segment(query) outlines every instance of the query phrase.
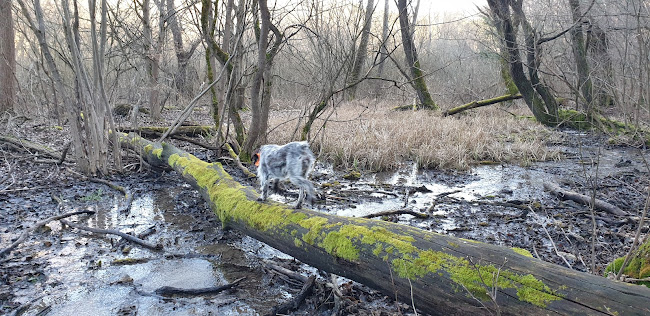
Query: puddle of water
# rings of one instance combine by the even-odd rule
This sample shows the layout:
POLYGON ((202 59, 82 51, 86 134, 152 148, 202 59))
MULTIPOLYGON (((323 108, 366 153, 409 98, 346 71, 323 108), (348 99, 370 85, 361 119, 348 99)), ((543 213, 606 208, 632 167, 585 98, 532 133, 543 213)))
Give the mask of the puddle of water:
MULTIPOLYGON (((195 288, 219 286, 244 276, 251 280, 251 275, 260 273, 245 267, 246 263, 260 258, 245 258, 243 254, 248 252, 220 243, 221 251, 207 251, 201 246, 210 244, 186 233, 195 221, 190 214, 180 214, 174 207, 175 188, 170 188, 143 195, 135 199, 128 214, 118 213, 117 206, 107 210, 100 210, 85 223, 89 226, 117 229, 137 235, 155 225, 157 231, 147 239, 153 241, 173 241, 174 245, 165 247, 171 252, 206 253, 208 258, 186 258, 168 259, 135 246, 126 257, 110 245, 106 239, 87 238, 83 233, 62 237, 62 247, 58 247, 57 254, 49 254, 48 281, 43 290, 43 296, 33 308, 50 306, 51 310, 48 315, 114 315, 124 312, 141 315, 256 315, 269 304, 273 305, 278 301, 268 297, 260 297, 251 304, 228 293, 208 296, 190 297, 178 297, 169 300, 142 294, 151 293, 161 286, 184 288, 195 288), (227 255, 245 268, 235 272, 224 267, 219 255, 236 253, 240 255, 227 255), (122 258, 152 259, 143 263, 128 265, 112 265, 113 260, 122 258)), ((259 242, 253 241, 243 241, 243 249, 258 247, 265 256, 272 257, 282 253, 268 246, 261 247, 259 242)), ((52 228, 54 234, 68 234, 55 224, 52 228)))

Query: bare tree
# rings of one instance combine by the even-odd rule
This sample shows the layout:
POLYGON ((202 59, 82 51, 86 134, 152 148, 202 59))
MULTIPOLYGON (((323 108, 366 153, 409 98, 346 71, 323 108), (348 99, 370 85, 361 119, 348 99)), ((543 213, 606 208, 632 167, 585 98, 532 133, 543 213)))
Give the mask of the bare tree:
MULTIPOLYGON (((364 66, 368 52, 368 44, 370 35, 370 31, 374 9, 374 0, 368 0, 366 7, 363 27, 361 32, 361 36, 358 48, 356 50, 356 54, 349 79, 349 83, 354 83, 358 81, 360 77, 362 68, 364 66)), ((356 98, 356 92, 358 85, 353 85, 349 90, 349 95, 350 99, 356 98)), ((362 4, 363 0, 359 3, 362 4)))
POLYGON ((15 72, 16 68, 15 49, 15 36, 13 24, 12 7, 12 0, 0 0, 0 113, 7 111, 13 111, 15 98, 15 72))
POLYGON ((557 124, 557 104, 554 97, 550 93, 548 89, 538 78, 539 52, 542 40, 538 40, 535 31, 526 18, 522 8, 522 0, 487 0, 496 24, 502 33, 501 43, 507 52, 507 60, 511 77, 536 119, 543 124, 552 125, 557 124), (524 71, 524 65, 521 59, 519 44, 517 38, 517 30, 514 26, 513 20, 518 20, 524 31, 526 59, 529 78, 524 71))
POLYGON ((581 9, 579 0, 569 0, 568 2, 571 10, 572 18, 574 24, 570 31, 571 37, 571 43, 577 70, 577 86, 582 95, 585 113, 590 113, 592 109, 592 82, 590 78, 590 68, 587 59, 587 50, 583 30, 583 14, 581 9))
MULTIPOLYGON (((160 95, 158 87, 158 82, 160 70, 160 54, 159 47, 162 40, 162 33, 164 20, 159 20, 159 26, 158 41, 154 40, 151 15, 151 0, 142 0, 141 4, 137 1, 135 2, 140 4, 141 15, 139 15, 143 29, 144 43, 142 55, 145 62, 149 81, 149 106, 151 111, 151 115, 154 120, 160 120, 162 107, 161 103, 159 99, 160 95)), ((153 0, 156 1, 163 1, 161 0, 153 0)))
POLYGON ((166 18, 167 24, 172 34, 177 64, 177 70, 174 79, 176 89, 187 96, 193 94, 187 81, 187 67, 194 52, 200 43, 200 40, 196 40, 190 44, 189 48, 184 48, 182 28, 177 18, 179 11, 176 11, 174 4, 174 0, 166 0, 167 10, 167 16, 166 18))
POLYGON ((388 34, 389 30, 388 26, 389 16, 389 0, 385 0, 384 4, 384 8, 382 24, 382 33, 380 50, 381 56, 378 67, 378 77, 381 78, 384 70, 384 63, 387 57, 386 41, 388 40, 388 34))
POLYGON ((397 4, 399 12, 399 18, 402 40, 407 66, 410 70, 410 78, 407 78, 416 91, 419 101, 418 107, 426 109, 438 109, 437 105, 433 100, 428 90, 424 76, 418 57, 416 48, 413 41, 413 34, 410 32, 411 26, 408 21, 408 13, 406 0, 398 0, 397 4))

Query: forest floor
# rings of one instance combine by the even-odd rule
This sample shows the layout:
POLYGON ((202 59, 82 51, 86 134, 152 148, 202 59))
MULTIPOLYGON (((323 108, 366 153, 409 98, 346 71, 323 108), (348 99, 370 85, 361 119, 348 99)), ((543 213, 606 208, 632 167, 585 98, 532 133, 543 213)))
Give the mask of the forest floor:
MULTIPOLYGON (((0 258, 0 315, 266 315, 301 292, 305 276, 316 275, 316 282, 307 298, 292 315, 331 315, 336 309, 342 314, 365 315, 413 315, 412 302, 397 302, 392 298, 352 281, 332 277, 235 231, 224 230, 198 193, 173 172, 151 170, 133 171, 103 178, 129 190, 134 199, 127 204, 123 194, 101 183, 93 182, 70 171, 71 165, 58 165, 34 152, 0 141, 0 250, 4 249, 35 223, 51 216, 82 210, 94 211, 93 215, 76 215, 67 219, 89 227, 119 230, 163 246, 162 250, 151 250, 123 241, 117 236, 87 233, 53 220, 32 233, 9 254, 0 258), (161 287, 202 288, 226 284, 246 278, 220 294, 163 296, 155 291, 161 287), (334 279, 343 296, 337 296, 331 288, 334 279)), ((361 171, 359 180, 348 178, 350 169, 340 170, 320 161, 312 177, 320 196, 313 209, 348 216, 369 216, 384 211, 407 211, 423 214, 424 218, 407 215, 386 215, 377 217, 459 237, 528 250, 537 258, 582 271, 603 275, 606 265, 617 257, 624 256, 631 245, 648 191, 648 153, 631 147, 608 145, 605 137, 589 133, 558 131, 560 135, 544 145, 558 152, 561 159, 522 165, 509 163, 474 165, 467 171, 421 170, 408 161, 395 171, 375 173, 361 171), (620 207, 628 214, 619 217, 600 211, 595 211, 595 233, 590 208, 570 201, 560 201, 542 188, 545 182, 555 183, 566 189, 595 197, 620 207)), ((40 123, 23 122, 20 137, 44 144, 60 144, 60 130, 40 123)), ((204 149, 174 140, 176 145, 204 160, 222 161, 233 176, 246 185, 257 186, 227 160, 204 149)), ((283 194, 274 194, 273 199, 293 203, 297 194, 290 188, 283 194)), ((139 161, 131 154, 125 163, 136 167, 139 161)), ((649 231, 645 226, 642 237, 649 231)))

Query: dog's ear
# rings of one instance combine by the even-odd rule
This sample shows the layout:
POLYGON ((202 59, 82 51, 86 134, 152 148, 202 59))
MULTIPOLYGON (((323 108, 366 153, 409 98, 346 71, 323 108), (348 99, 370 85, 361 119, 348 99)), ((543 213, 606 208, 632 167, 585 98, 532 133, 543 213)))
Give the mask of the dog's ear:
POLYGON ((255 152, 252 157, 252 161, 256 167, 258 167, 260 163, 260 154, 259 152, 255 152))

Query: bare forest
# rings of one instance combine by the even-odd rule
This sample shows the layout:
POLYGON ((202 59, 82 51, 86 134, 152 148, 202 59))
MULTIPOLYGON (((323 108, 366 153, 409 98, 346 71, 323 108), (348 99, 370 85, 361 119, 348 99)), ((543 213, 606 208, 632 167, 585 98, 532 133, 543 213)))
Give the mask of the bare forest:
POLYGON ((472 1, 368 0, 364 1, 318 0, 0 0, 0 314, 15 315, 209 315, 396 315, 649 314, 650 245, 646 215, 650 199, 650 156, 645 148, 650 142, 650 2, 641 0, 476 0, 472 1), (304 140, 317 163, 298 175, 289 170, 308 154, 280 161, 259 151, 264 144, 283 144, 304 140), (270 162, 279 170, 268 201, 259 201, 261 166, 270 162), (299 208, 306 187, 295 185, 302 176, 316 189, 307 209, 299 208))

